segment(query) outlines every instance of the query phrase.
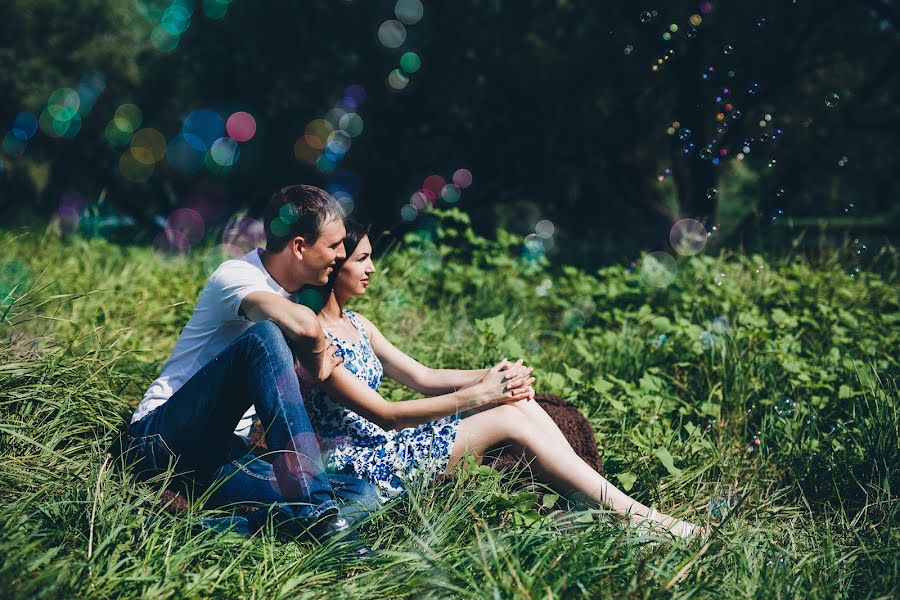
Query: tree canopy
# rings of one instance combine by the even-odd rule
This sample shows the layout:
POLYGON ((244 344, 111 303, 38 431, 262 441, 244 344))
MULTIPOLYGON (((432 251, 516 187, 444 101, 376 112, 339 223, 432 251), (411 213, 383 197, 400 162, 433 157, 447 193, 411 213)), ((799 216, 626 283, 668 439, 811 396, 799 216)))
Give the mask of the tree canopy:
POLYGON ((804 2, 668 2, 656 9, 584 0, 464 0, 421 4, 416 0, 370 2, 206 0, 9 0, 1 5, 0 132, 3 136, 0 199, 5 220, 54 215, 64 198, 79 194, 78 210, 102 197, 105 209, 134 221, 128 235, 151 240, 167 216, 180 207, 199 207, 209 226, 243 207, 254 213, 276 187, 300 181, 324 185, 354 205, 354 215, 385 229, 415 221, 424 204, 458 204, 483 232, 499 225, 524 234, 546 218, 569 240, 560 247, 575 261, 622 255, 661 244, 675 220, 691 216, 736 238, 788 218, 875 218, 889 232, 896 225, 898 185, 891 169, 897 152, 896 60, 900 51, 897 4, 888 0, 804 2), (471 171, 472 185, 439 197, 458 169, 471 171))

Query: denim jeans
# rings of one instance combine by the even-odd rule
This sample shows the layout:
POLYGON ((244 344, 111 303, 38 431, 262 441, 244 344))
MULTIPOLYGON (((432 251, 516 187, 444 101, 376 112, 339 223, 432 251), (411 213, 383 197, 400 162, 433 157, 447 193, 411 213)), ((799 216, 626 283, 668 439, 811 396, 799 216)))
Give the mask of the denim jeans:
POLYGON ((175 463, 182 478, 208 492, 207 507, 222 507, 240 503, 250 503, 267 510, 256 511, 263 517, 272 509, 288 521, 301 522, 317 519, 327 512, 339 509, 348 520, 355 521, 379 505, 374 486, 360 479, 325 472, 318 443, 307 414, 294 368, 293 355, 280 329, 270 320, 253 325, 194 375, 164 403, 128 428, 128 457, 137 464, 139 477, 146 478, 163 472, 175 463), (271 462, 255 457, 233 430, 244 413, 253 404, 265 428, 271 462))

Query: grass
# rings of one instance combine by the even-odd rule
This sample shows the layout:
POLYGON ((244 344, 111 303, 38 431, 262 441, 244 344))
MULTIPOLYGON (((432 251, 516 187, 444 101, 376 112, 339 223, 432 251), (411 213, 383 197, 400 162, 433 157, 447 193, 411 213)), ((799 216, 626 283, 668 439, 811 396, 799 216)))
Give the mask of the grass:
MULTIPOLYGON (((501 231, 493 242, 474 236, 462 215, 452 213, 380 257, 370 293, 356 305, 405 351, 431 365, 484 365, 503 356, 525 356, 536 368, 539 390, 565 395, 585 412, 596 431, 609 478, 643 501, 684 518, 706 523, 710 503, 731 491, 743 501, 708 546, 660 540, 652 545, 613 524, 602 511, 583 510, 575 523, 563 524, 558 511, 573 506, 548 492, 471 465, 440 485, 413 490, 407 499, 386 505, 361 531, 382 555, 366 566, 348 564, 331 550, 264 531, 250 539, 201 529, 197 522, 212 511, 174 516, 159 507, 160 487, 140 483, 105 454, 149 382, 157 375, 219 254, 214 250, 185 257, 161 256, 146 248, 116 246, 99 239, 61 239, 52 232, 0 232, 4 252, 0 274, 0 597, 336 597, 443 597, 504 598, 590 597, 893 598, 900 592, 900 477, 897 257, 893 249, 883 250, 878 269, 849 277, 853 266, 841 252, 810 262, 795 256, 774 259, 728 252, 679 259, 676 281, 664 289, 649 287, 637 272, 611 265, 592 273, 549 266, 543 258, 519 256, 515 239, 501 231)), ((387 382, 382 392, 394 401, 409 398, 409 392, 387 382)))

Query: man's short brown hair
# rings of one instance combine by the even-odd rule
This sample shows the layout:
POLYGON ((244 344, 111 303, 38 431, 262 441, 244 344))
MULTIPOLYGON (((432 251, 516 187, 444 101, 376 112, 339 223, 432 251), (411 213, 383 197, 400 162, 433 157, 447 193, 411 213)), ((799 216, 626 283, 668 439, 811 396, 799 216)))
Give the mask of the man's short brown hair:
POLYGON ((309 245, 315 243, 324 225, 334 219, 344 220, 345 213, 340 203, 327 192, 315 186, 298 184, 285 187, 272 195, 264 212, 264 226, 266 237, 266 250, 270 252, 280 252, 294 236, 302 236, 309 245))

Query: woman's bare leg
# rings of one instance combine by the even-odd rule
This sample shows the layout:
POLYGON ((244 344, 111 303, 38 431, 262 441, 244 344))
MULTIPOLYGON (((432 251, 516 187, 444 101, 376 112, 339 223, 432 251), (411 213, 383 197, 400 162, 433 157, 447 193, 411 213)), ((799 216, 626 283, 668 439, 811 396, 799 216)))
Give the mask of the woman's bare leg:
POLYGON ((683 536, 688 533, 690 525, 661 513, 651 511, 649 507, 626 495, 588 465, 568 446, 551 437, 529 419, 522 417, 522 408, 515 406, 500 406, 463 419, 460 424, 447 469, 448 474, 467 451, 474 454, 480 463, 486 450, 492 446, 505 442, 525 450, 525 456, 531 460, 531 467, 541 480, 562 490, 579 492, 599 505, 606 507, 635 522, 642 522, 648 517, 676 535, 683 536))
MULTIPOLYGON (((574 452, 569 442, 553 420, 540 405, 535 399, 529 400, 522 400, 505 404, 506 407, 513 406, 521 410, 521 416, 532 421, 534 425, 540 428, 548 437, 565 446, 574 452)), ((499 406, 490 406, 474 409, 460 415, 462 419, 499 408, 499 406)))
POLYGON ((536 400, 521 400, 513 405, 520 409, 523 413, 551 439, 564 446, 573 452, 575 452, 568 440, 555 422, 540 405, 536 400))

